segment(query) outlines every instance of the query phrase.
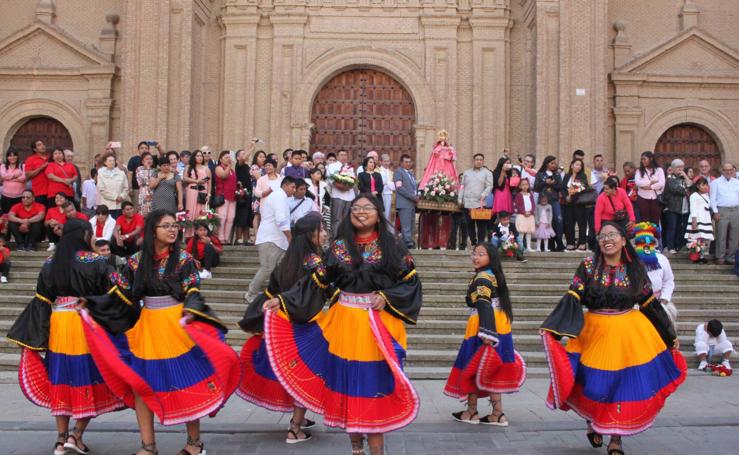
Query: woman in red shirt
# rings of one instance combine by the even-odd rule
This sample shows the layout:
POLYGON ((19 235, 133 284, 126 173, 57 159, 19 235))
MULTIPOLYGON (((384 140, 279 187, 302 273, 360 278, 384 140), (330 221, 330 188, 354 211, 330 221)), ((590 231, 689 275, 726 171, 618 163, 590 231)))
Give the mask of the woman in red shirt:
POLYGON ((77 172, 75 166, 71 163, 65 162, 63 150, 55 149, 52 154, 52 162, 48 165, 44 171, 48 179, 47 192, 47 198, 52 199, 58 193, 63 193, 69 200, 73 199, 74 193, 73 185, 77 178, 77 172))
POLYGON ((54 195, 55 206, 46 212, 44 223, 46 229, 46 233, 49 244, 47 251, 51 252, 55 251, 55 245, 60 239, 62 229, 67 220, 67 219, 62 206, 67 202, 67 198, 65 194, 60 192, 54 195))
POLYGON ((223 249, 222 244, 216 236, 212 235, 208 225, 200 222, 195 222, 195 235, 187 242, 186 250, 200 265, 200 270, 199 275, 201 279, 208 279, 212 278, 211 269, 218 266, 223 249))
POLYGON ((617 177, 610 177, 605 181, 603 192, 597 197, 595 208, 595 231, 599 233, 602 222, 607 221, 612 221, 622 225, 628 233, 635 220, 634 210, 630 199, 626 191, 620 187, 617 177))

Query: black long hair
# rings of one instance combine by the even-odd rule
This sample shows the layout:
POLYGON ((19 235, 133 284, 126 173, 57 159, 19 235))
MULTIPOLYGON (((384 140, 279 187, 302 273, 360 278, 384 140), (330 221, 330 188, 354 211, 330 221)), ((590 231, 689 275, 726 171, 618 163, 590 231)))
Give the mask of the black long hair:
MULTIPOLYGON (((642 294, 645 286, 649 281, 648 273, 644 265, 641 261, 635 249, 628 240, 628 236, 624 228, 619 224, 612 221, 603 221, 601 228, 598 234, 607 226, 613 226, 625 241, 625 245, 621 252, 621 262, 624 264, 630 284, 630 288, 623 295, 628 301, 632 302, 642 294)), ((600 276, 605 266, 605 259, 600 247, 600 242, 596 242, 594 250, 594 276, 600 276)), ((601 298, 606 298, 608 293, 612 291, 616 287, 612 286, 607 289, 600 284, 600 280, 594 280, 591 292, 592 299, 597 301, 601 298)), ((617 296, 614 298, 621 298, 617 296)))
POLYGON ((650 163, 652 170, 650 174, 649 169, 645 167, 641 160, 640 161, 639 169, 641 177, 642 176, 648 175, 652 176, 658 167, 658 165, 655 154, 651 151, 646 151, 641 154, 641 158, 646 157, 650 159, 650 163))
MULTIPOLYGON (((158 273, 155 272, 155 248, 156 228, 164 217, 170 216, 175 223, 176 218, 174 214, 166 210, 154 210, 147 216, 144 228, 143 237, 143 242, 139 260, 138 268, 135 273, 134 280, 133 293, 135 298, 139 298, 145 295, 146 291, 153 288, 159 280, 158 273)), ((169 257, 165 269, 164 277, 170 275, 175 271, 179 260, 180 252, 179 241, 171 245, 169 257)))
MULTIPOLYGON (((510 162, 510 158, 504 156, 499 159, 495 168, 493 172, 493 184, 495 188, 500 188, 498 181, 500 176, 503 171, 503 166, 507 163, 505 162, 510 162)), ((506 177, 509 178, 511 177, 511 170, 506 171, 506 177)))
POLYGON ((557 159, 555 156, 549 155, 544 158, 544 159, 540 168, 538 172, 546 172, 548 167, 549 163, 556 160, 557 159))
MULTIPOLYGON (((369 193, 360 193, 351 203, 352 206, 360 199, 367 199, 376 209, 378 216, 378 222, 375 228, 379 235, 378 241, 382 255, 380 266, 381 269, 387 271, 390 276, 399 275, 402 271, 401 264, 407 253, 407 249, 394 234, 394 230, 388 221, 384 216, 384 211, 377 197, 369 193)), ((364 261, 354 238, 356 231, 351 221, 351 213, 342 220, 337 230, 336 240, 343 240, 345 243, 352 259, 353 267, 357 267, 364 261)))
POLYGON ((191 155, 189 159, 188 166, 188 178, 192 177, 192 173, 195 172, 197 177, 197 162, 196 158, 198 153, 200 154, 203 160, 203 165, 207 166, 205 163, 205 155, 200 150, 196 149, 191 155))
POLYGON ((311 212, 298 220, 292 230, 292 239, 288 248, 278 267, 276 276, 279 289, 284 290, 291 288, 305 273, 303 266, 303 262, 306 256, 310 254, 316 254, 320 255, 320 246, 315 245, 313 241, 313 236, 320 232, 322 220, 321 215, 315 212, 311 212))
POLYGON ((487 252, 489 259, 489 265, 483 268, 492 270, 497 283, 496 293, 499 301, 499 309, 504 312, 510 322, 514 321, 513 320, 512 303, 511 305, 510 295, 499 254, 498 253, 498 249, 489 242, 485 242, 475 246, 483 247, 487 252))
POLYGON ((72 281, 71 277, 73 260, 74 261, 78 251, 92 252, 91 238, 93 234, 92 227, 89 222, 77 219, 70 219, 64 225, 61 238, 57 245, 50 265, 51 285, 54 290, 56 295, 64 296, 70 294, 71 288, 70 284, 72 281))
POLYGON ((10 165, 9 158, 11 156, 15 156, 19 159, 16 163, 16 169, 21 169, 22 165, 19 154, 18 152, 12 149, 9 149, 6 154, 5 160, 4 163, 6 167, 6 169, 8 169, 10 165))

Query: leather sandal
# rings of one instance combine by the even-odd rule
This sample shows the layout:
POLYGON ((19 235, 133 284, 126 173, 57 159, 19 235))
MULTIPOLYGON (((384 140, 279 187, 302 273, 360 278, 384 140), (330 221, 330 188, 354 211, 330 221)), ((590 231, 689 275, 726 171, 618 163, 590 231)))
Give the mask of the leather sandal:
POLYGON ((594 431, 590 432, 587 432, 586 434, 589 442, 593 448, 599 448, 603 446, 603 436, 600 434, 594 431))
POLYGON ((480 423, 480 419, 474 419, 475 416, 478 416, 478 412, 476 410, 471 412, 468 419, 462 419, 464 412, 470 412, 470 410, 464 410, 466 411, 461 411, 453 413, 452 414, 453 419, 458 422, 476 425, 480 423))
POLYGON ((501 421, 502 418, 505 417, 505 414, 501 412, 499 415, 491 414, 487 416, 480 418, 479 422, 483 425, 488 425, 504 427, 510 426, 508 421, 501 421))
POLYGON ((82 437, 84 430, 80 431, 75 425, 71 434, 69 434, 64 444, 64 448, 74 451, 81 455, 88 455, 91 451, 88 446, 83 443, 81 449, 78 445, 78 442, 82 437), (69 439, 73 439, 73 443, 69 443, 69 439))
POLYGON ((65 447, 65 443, 69 436, 69 432, 58 432, 58 438, 57 442, 53 445, 53 455, 64 455, 67 453, 67 449, 65 447), (59 441, 60 438, 63 441, 59 441))
POLYGON ((292 428, 288 430, 288 436, 292 434, 293 438, 288 437, 284 440, 288 444, 297 444, 302 443, 308 441, 312 439, 312 435, 310 432, 303 430, 299 427, 297 427, 297 431, 293 430, 292 428), (299 434, 302 432, 305 436, 304 438, 299 438, 299 434))
POLYGON ((621 439, 615 440, 612 438, 608 445, 607 454, 610 455, 625 455, 625 452, 623 450, 621 439), (611 447, 612 445, 616 445, 616 447, 612 448, 611 447))
POLYGON ((364 449, 364 436, 362 436, 362 438, 358 441, 351 441, 352 455, 366 455, 364 449))
POLYGON ((302 429, 310 429, 316 426, 316 422, 306 418, 303 419, 305 423, 300 425, 302 429))
POLYGON ((198 439, 199 440, 193 440, 188 435, 186 446, 191 446, 199 448, 199 452, 195 454, 189 451, 184 447, 179 453, 178 451, 177 455, 206 455, 206 451, 204 447, 204 443, 198 439))

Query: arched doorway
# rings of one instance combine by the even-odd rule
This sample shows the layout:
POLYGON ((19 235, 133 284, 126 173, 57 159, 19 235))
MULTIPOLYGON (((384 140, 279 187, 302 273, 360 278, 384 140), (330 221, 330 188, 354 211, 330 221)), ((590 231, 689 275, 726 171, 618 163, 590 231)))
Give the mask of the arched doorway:
POLYGON ((311 137, 310 146, 311 152, 320 151, 326 153, 344 149, 348 151, 352 161, 359 161, 371 150, 389 154, 393 162, 397 163, 401 155, 407 153, 415 158, 415 134, 413 129, 416 117, 413 99, 405 88, 391 76, 378 70, 362 68, 345 71, 334 77, 321 88, 314 101, 311 114, 314 127, 311 137))
POLYGON ((672 126, 661 135, 655 147, 655 153, 660 164, 667 165, 674 159, 679 158, 685 162, 686 167, 696 167, 701 160, 708 160, 713 170, 719 168, 721 163, 721 154, 718 145, 711 134, 700 126, 686 123, 672 126))
POLYGON ((73 144, 71 136, 66 127, 60 122, 50 117, 36 117, 28 120, 18 128, 10 142, 9 149, 17 151, 19 153, 21 160, 25 160, 31 153, 31 142, 37 139, 41 139, 45 144, 50 153, 54 147, 73 149, 73 144))

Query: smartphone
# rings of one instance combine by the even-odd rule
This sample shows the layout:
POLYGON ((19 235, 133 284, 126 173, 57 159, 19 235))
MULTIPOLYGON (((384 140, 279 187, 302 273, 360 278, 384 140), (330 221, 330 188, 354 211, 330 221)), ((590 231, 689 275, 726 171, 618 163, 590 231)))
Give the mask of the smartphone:
POLYGON ((257 143, 261 143, 263 142, 262 139, 258 138, 253 138, 252 140, 255 144, 257 143))
POLYGON ((158 143, 159 142, 152 140, 150 140, 146 142, 149 146, 156 146, 158 143))
POLYGON ((121 147, 121 142, 117 141, 113 141, 109 143, 109 147, 111 148, 115 148, 120 149, 121 147))

